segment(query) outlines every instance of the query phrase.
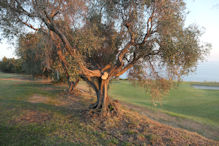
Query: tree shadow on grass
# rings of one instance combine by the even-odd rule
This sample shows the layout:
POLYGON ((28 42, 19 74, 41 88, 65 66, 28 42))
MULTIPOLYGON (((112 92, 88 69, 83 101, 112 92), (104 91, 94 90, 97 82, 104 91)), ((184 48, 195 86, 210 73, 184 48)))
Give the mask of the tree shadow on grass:
POLYGON ((0 125, 0 145, 15 145, 13 144, 20 145, 43 145, 46 134, 46 133, 47 132, 40 127, 36 127, 38 128, 31 126, 22 127, 10 126, 6 126, 0 125))
POLYGON ((29 88, 40 90, 41 90, 54 94, 56 94, 64 91, 65 87, 59 86, 54 86, 53 84, 49 83, 37 83, 31 82, 29 83, 25 83, 14 85, 16 88, 28 89, 29 88))
POLYGON ((75 145, 75 143, 69 142, 65 140, 61 139, 57 137, 55 139, 49 136, 50 131, 47 129, 45 129, 41 126, 34 125, 22 126, 8 126, 0 125, 0 145, 3 146, 11 145, 22 146, 32 146, 37 145, 35 146, 46 145, 75 145))
POLYGON ((73 105, 69 106, 70 107, 60 106, 56 106, 51 104, 39 103, 32 103, 20 100, 10 100, 0 99, 0 102, 5 104, 5 106, 10 107, 17 108, 15 109, 30 110, 35 110, 44 111, 66 115, 72 114, 77 115, 82 111, 87 109, 86 105, 83 105, 83 103, 79 103, 81 104, 81 107, 77 107, 73 105), (83 107, 85 108, 80 108, 83 107))
MULTIPOLYGON (((5 105, 0 108, 3 111, 0 111, 0 117, 5 118, 0 121, 0 145, 56 145, 74 145, 74 143, 69 142, 62 138, 60 140, 59 135, 50 137, 49 134, 51 134, 56 128, 61 126, 60 123, 64 120, 76 121, 74 119, 80 119, 80 113, 84 111, 83 108, 79 107, 70 106, 70 107, 61 106, 57 106, 43 103, 31 103, 26 101, 18 100, 4 99, 0 99, 1 105, 5 105), (50 115, 50 119, 41 123, 32 122, 26 121, 15 121, 14 114, 17 118, 22 117, 22 113, 27 111, 37 111, 47 113, 50 115), (8 114, 4 114, 4 109, 11 114, 8 114), (56 114, 60 115, 58 120, 57 118, 56 114), (15 110, 10 111, 11 108, 17 109, 15 110), (7 115, 10 116, 6 119, 7 115)), ((27 119, 22 119, 25 120, 27 119)))
POLYGON ((63 85, 55 84, 51 82, 45 82, 47 83, 43 82, 25 82, 27 83, 19 84, 25 86, 25 85, 29 86, 30 85, 36 87, 50 87, 56 89, 60 89, 60 88, 64 89, 64 88, 68 87, 66 83, 66 86, 64 83, 63 85))
POLYGON ((63 93, 65 88, 63 87, 57 87, 51 84, 31 83, 20 83, 18 84, 13 84, 5 85, 1 87, 0 88, 0 98, 7 99, 14 99, 18 98, 21 99, 26 99, 34 94, 41 94, 46 96, 57 97, 62 96, 61 94, 63 93))
MULTIPOLYGON (((84 138, 94 135, 95 131, 88 133, 84 131, 85 125, 83 126, 80 125, 83 117, 81 116, 88 108, 87 102, 82 100, 76 100, 72 99, 71 104, 66 106, 56 106, 51 104, 39 103, 31 103, 23 100, 9 99, 0 99, 0 117, 2 120, 0 118, 0 145, 61 145, 67 145, 84 144, 84 138), (29 118, 25 118, 28 112, 35 112, 40 114, 43 113, 48 113, 49 118, 50 119, 42 122, 38 122, 33 120, 30 121, 29 118), (78 138, 77 136, 81 134, 85 137, 83 138, 78 138), (9 139, 15 137, 15 139, 11 141, 9 139), (7 133, 6 136, 2 134, 7 133), (5 113, 6 110, 9 113, 5 113), (1 126, 5 124, 7 126, 1 126)), ((85 142, 86 143, 90 140, 86 139, 85 142)), ((71 100, 70 98, 65 100, 71 100)), ((92 141, 96 142, 96 139, 92 141)), ((80 96, 77 97, 80 98, 80 96)))

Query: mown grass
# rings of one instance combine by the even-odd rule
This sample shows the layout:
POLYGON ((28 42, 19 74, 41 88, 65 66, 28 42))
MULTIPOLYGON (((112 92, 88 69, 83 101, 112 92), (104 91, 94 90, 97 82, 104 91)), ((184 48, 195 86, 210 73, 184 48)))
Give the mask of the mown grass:
MULTIPOLYGON (((13 80, 1 80, 1 79, 17 77, 19 75, 13 74, 6 74, 0 73, 0 141, 0 145, 11 145, 26 146, 33 145, 94 145, 101 144, 103 145, 116 143, 117 139, 109 136, 102 132, 101 131, 97 132, 96 129, 90 126, 81 120, 80 110, 74 109, 67 106, 57 106, 53 104, 38 103, 34 103, 28 102, 28 99, 34 95, 39 95, 43 97, 48 97, 55 102, 57 100, 64 99, 63 94, 63 87, 58 87, 48 84, 36 82, 13 80), (47 117, 46 120, 43 120, 45 116, 45 113, 47 117)), ((85 108, 88 108, 86 104, 85 108)))
POLYGON ((3 78, 11 78, 19 76, 23 76, 24 75, 20 75, 11 73, 4 73, 0 72, 0 79, 3 78))
MULTIPOLYGON (((28 145, 131 145, 133 141, 140 144, 146 144, 151 141, 165 143, 174 143, 177 141, 182 144, 186 143, 182 137, 189 134, 181 131, 169 128, 170 127, 161 126, 164 130, 159 131, 161 134, 156 134, 156 130, 151 130, 161 125, 159 124, 151 123, 144 119, 142 123, 136 123, 140 121, 134 119, 137 118, 141 119, 140 116, 130 116, 134 123, 127 120, 118 121, 114 123, 115 127, 113 127, 113 121, 106 121, 105 130, 97 127, 98 125, 94 124, 87 119, 83 113, 87 110, 88 105, 93 102, 93 98, 85 98, 79 95, 72 99, 64 94, 64 87, 60 86, 56 86, 48 83, 26 80, 17 80, 17 77, 22 78, 25 76, 13 74, 6 74, 0 73, 0 145, 19 145, 23 146, 28 145), (39 98, 50 99, 42 102, 34 102, 30 98, 38 96, 39 98), (160 136, 170 130, 169 134, 167 133, 168 138, 160 136), (61 102, 67 103, 64 105, 57 104, 61 102), (172 137, 174 137, 172 142, 168 140, 172 137), (179 133, 174 136, 173 131, 179 133), (133 129, 126 126, 129 126, 134 127, 133 129)), ((145 98, 143 89, 133 87, 128 81, 122 82, 114 83, 111 89, 111 93, 117 91, 116 95, 123 94, 123 100, 127 101, 128 98, 130 102, 143 106, 146 104, 150 107, 153 107, 149 98, 145 98), (138 98, 132 98, 133 93, 138 98)), ((190 143, 195 141, 197 142, 200 138, 190 134, 190 143)))
POLYGON ((178 87, 171 90, 168 96, 164 97, 160 103, 155 108, 150 97, 148 94, 146 94, 144 89, 140 87, 135 87, 128 81, 124 81, 118 80, 120 81, 113 81, 110 88, 110 93, 113 98, 126 102, 141 106, 147 107, 151 109, 158 110, 173 116, 186 118, 194 120, 203 123, 219 127, 219 90, 203 90, 192 88, 189 82, 181 83, 178 87))

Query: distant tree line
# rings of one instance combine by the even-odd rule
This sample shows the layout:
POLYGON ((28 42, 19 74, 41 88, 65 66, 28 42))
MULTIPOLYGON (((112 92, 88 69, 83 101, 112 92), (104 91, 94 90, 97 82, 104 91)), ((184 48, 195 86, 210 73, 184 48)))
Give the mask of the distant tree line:
POLYGON ((8 73, 22 73, 24 72, 22 68, 22 61, 21 59, 9 58, 3 57, 2 61, 0 61, 0 71, 8 73))
POLYGON ((66 80, 63 74, 63 71, 59 69, 58 68, 59 65, 55 64, 57 63, 54 63, 53 68, 48 68, 45 66, 44 65, 43 59, 46 59, 44 58, 38 58, 37 60, 37 55, 34 53, 36 53, 34 49, 29 49, 31 50, 26 50, 18 59, 14 58, 9 58, 5 57, 4 56, 2 60, 0 60, 0 71, 6 73, 17 73, 28 74, 33 76, 33 78, 39 78, 43 77, 50 78, 56 81, 64 81, 66 80), (26 58, 24 57, 25 55, 26 57, 26 58))
POLYGON ((54 64, 53 69, 49 68, 47 68, 42 64, 45 63, 41 60, 40 59, 44 59, 42 58, 41 57, 38 61, 36 58, 37 56, 35 53, 34 55, 35 51, 34 49, 28 51, 21 55, 26 55, 29 57, 25 58, 18 56, 21 57, 17 59, 15 58, 11 58, 3 57, 2 61, 1 59, 0 62, 0 71, 6 73, 17 73, 28 74, 33 76, 33 78, 44 77, 50 78, 56 81, 65 81, 65 78, 62 71, 54 68, 58 67, 58 65, 56 64, 54 64))

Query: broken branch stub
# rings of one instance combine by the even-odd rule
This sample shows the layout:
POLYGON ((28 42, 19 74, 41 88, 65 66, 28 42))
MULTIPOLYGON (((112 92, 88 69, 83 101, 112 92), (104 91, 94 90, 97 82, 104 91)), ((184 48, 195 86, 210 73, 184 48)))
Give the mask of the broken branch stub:
POLYGON ((101 77, 102 80, 104 80, 108 79, 108 73, 106 72, 105 71, 101 77))

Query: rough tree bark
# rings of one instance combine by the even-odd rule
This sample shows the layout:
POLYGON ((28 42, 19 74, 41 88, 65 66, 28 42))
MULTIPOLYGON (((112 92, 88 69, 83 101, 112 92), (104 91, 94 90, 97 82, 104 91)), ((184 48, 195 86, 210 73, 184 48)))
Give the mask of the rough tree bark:
POLYGON ((70 80, 70 76, 68 72, 68 65, 69 67, 67 60, 66 62, 66 58, 65 56, 62 52, 60 41, 57 39, 55 37, 52 31, 50 31, 50 35, 54 43, 55 45, 56 43, 55 47, 59 48, 58 49, 57 53, 61 63, 65 72, 68 82, 69 87, 68 90, 69 93, 73 93, 73 92, 75 88, 78 84, 79 82, 79 77, 75 82, 71 81, 70 80))
POLYGON ((101 114, 103 116, 114 115, 118 115, 118 101, 112 100, 111 99, 108 95, 108 91, 110 78, 109 77, 107 72, 104 72, 102 76, 97 78, 94 79, 96 80, 91 80, 91 78, 88 78, 84 76, 80 77, 89 84, 94 90, 96 94, 97 100, 94 104, 91 104, 89 108, 93 110, 91 111, 95 111, 95 113, 101 114))

